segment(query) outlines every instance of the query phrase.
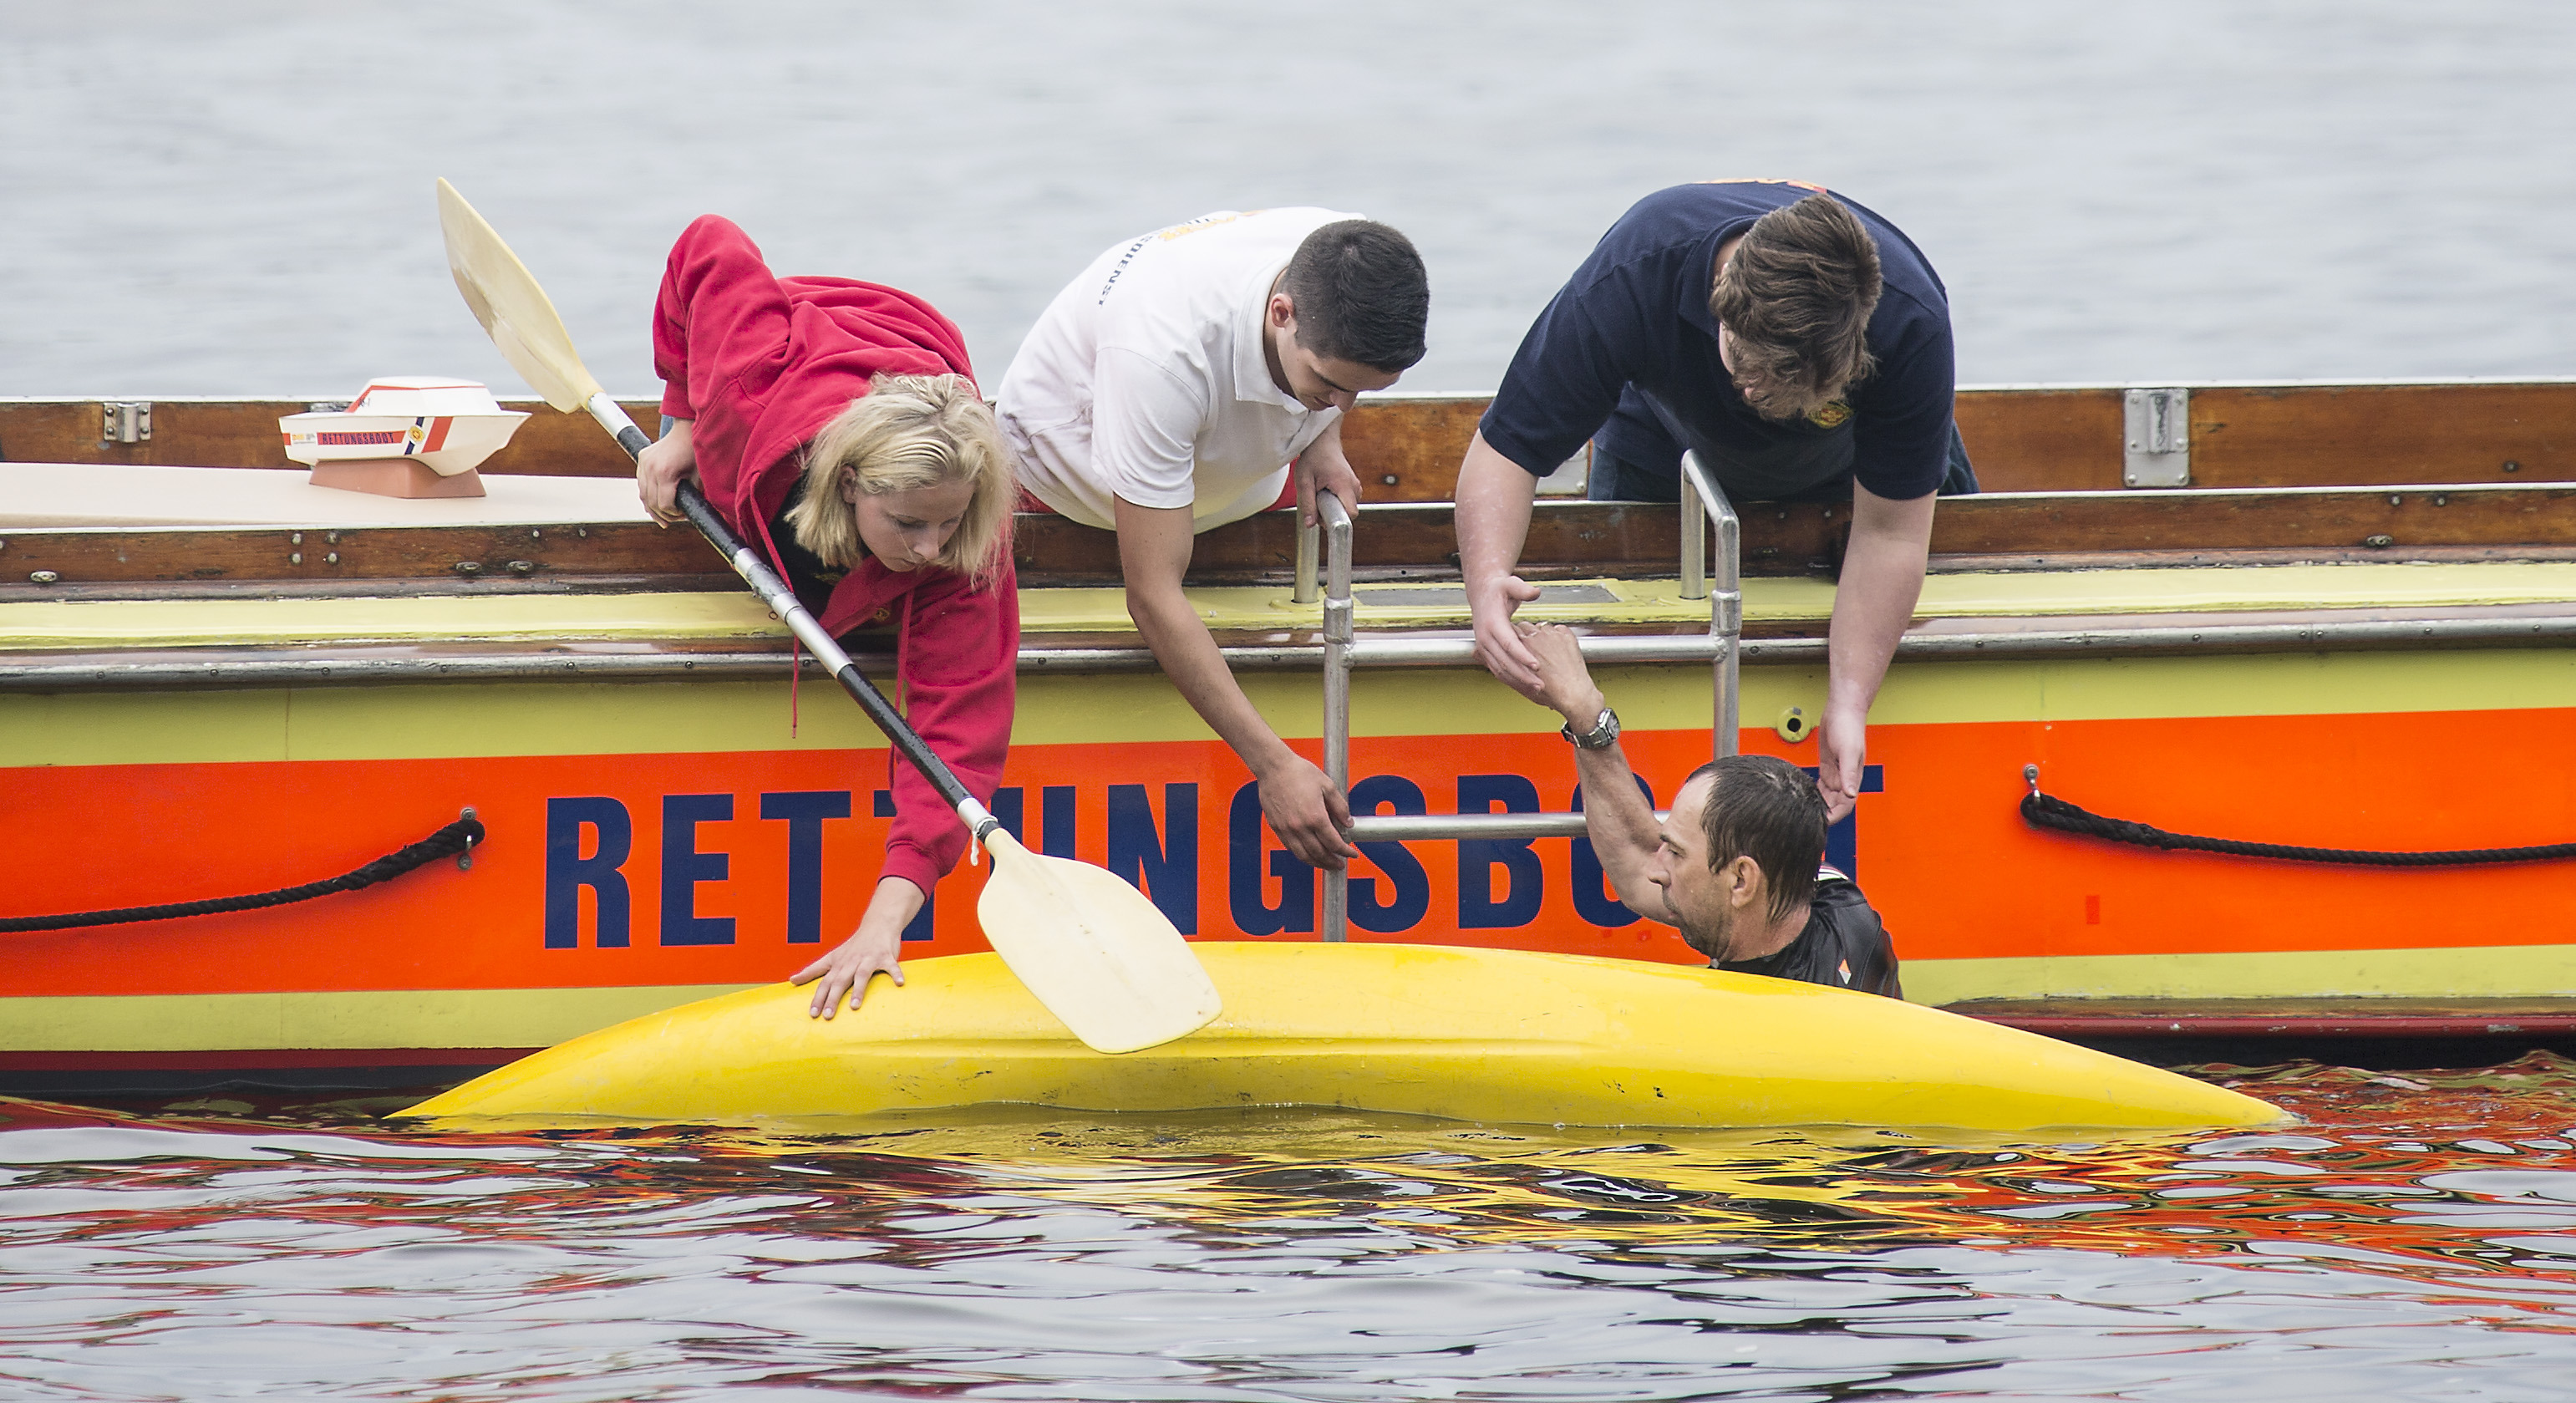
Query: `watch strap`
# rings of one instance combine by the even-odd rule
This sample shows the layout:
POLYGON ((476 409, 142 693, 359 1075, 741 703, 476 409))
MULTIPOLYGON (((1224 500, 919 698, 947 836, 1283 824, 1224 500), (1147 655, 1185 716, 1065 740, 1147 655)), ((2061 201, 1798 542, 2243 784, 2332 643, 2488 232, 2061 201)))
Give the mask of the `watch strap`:
POLYGON ((1614 710, 1605 705, 1589 732, 1577 734, 1568 722, 1560 731, 1567 741, 1580 748, 1589 749, 1606 749, 1615 743, 1620 730, 1618 719, 1614 710))

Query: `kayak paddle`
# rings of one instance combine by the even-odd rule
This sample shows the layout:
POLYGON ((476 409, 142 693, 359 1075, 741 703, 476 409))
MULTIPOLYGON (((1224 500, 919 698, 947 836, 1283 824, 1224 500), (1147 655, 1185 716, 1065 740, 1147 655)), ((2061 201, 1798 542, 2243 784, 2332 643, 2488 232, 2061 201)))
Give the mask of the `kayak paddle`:
MULTIPOLYGON (((923 742, 770 567, 730 532, 693 481, 679 488, 679 506, 707 539, 844 687, 895 746, 949 802, 994 861, 977 913, 987 939, 1018 979, 1088 1047, 1109 1054, 1148 1048, 1192 1032, 1218 1015, 1221 1000, 1203 967, 1167 917, 1136 888, 1096 866, 1026 851, 923 742)), ((506 360, 558 412, 586 409, 634 457, 650 441, 585 369, 560 318, 538 283, 487 222, 442 178, 438 184, 441 222, 451 271, 463 297, 506 360)))

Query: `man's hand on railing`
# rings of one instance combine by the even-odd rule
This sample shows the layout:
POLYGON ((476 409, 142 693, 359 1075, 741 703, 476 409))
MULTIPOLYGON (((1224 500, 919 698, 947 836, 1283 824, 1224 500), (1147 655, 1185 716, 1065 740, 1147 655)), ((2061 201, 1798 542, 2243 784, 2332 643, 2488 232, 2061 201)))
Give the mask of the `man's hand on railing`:
POLYGON ((1343 836, 1352 825, 1348 804, 1319 766, 1291 753, 1257 776, 1261 806, 1272 830, 1296 858, 1324 871, 1339 871, 1359 852, 1343 836))
POLYGON ((1474 628, 1476 660, 1498 679, 1529 700, 1547 706, 1537 656, 1531 652, 1513 616, 1519 606, 1539 599, 1541 589, 1514 575, 1502 575, 1483 582, 1470 582, 1469 599, 1474 628))
POLYGON ((1317 499, 1319 492, 1328 492, 1339 498, 1346 509, 1354 510, 1361 501, 1361 489, 1357 473, 1340 449, 1337 437, 1329 445, 1320 441, 1300 456, 1292 467, 1292 478, 1301 527, 1314 528, 1320 521, 1317 499))

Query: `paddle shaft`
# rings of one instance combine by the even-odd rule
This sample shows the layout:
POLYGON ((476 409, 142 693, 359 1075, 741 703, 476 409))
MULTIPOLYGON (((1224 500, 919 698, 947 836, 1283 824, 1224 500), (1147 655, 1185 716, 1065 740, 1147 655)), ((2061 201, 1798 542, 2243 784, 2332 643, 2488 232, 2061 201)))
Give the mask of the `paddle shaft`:
MULTIPOLYGON (((868 679, 789 587, 748 545, 737 539, 694 481, 683 481, 678 487, 677 504, 709 542, 829 670, 906 759, 936 788, 981 842, 1000 822, 973 796, 868 679)), ((585 407, 634 458, 651 442, 615 401, 602 391, 586 398, 585 407)))

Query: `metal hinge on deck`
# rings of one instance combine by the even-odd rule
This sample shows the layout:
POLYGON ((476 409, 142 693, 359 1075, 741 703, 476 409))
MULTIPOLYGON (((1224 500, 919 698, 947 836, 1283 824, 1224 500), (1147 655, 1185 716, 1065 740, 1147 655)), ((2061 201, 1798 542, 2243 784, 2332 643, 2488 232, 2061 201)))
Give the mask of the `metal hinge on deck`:
POLYGON ((2124 396, 2124 485, 2133 488, 2188 487, 2190 480, 2189 451, 2189 390, 2185 388, 2128 389, 2124 396))
POLYGON ((110 401, 102 403, 103 413, 102 441, 127 444, 149 441, 152 437, 151 424, 152 404, 148 401, 110 401))

